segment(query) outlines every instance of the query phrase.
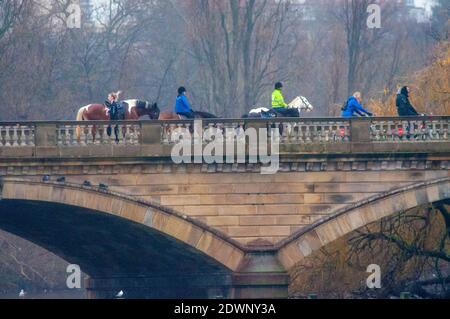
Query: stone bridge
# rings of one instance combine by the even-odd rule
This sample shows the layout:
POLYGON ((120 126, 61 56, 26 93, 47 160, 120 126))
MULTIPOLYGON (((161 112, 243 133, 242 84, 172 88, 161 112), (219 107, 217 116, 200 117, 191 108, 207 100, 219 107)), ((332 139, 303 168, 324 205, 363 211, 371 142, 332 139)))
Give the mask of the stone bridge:
MULTIPOLYGON (((448 204, 450 199, 450 162, 449 117, 421 118, 323 119, 226 120, 157 122, 151 121, 117 123, 120 131, 118 142, 105 134, 110 122, 58 122, 0 123, 0 229, 27 239, 78 265, 90 276, 87 286, 90 297, 110 298, 123 289, 129 298, 286 298, 289 281, 289 270, 316 250, 358 229, 395 213, 431 203, 448 204), (269 130, 264 132, 268 145, 279 144, 280 171, 271 175, 261 174, 261 164, 249 160, 255 143, 250 143, 250 136, 233 135, 222 142, 235 148, 245 143, 246 158, 239 163, 209 163, 193 158, 192 163, 174 164, 171 154, 181 129, 194 129, 224 131, 228 129, 242 131, 249 128, 261 129, 282 126, 281 137, 269 130)), ((207 147, 208 139, 202 137, 200 145, 207 147)))

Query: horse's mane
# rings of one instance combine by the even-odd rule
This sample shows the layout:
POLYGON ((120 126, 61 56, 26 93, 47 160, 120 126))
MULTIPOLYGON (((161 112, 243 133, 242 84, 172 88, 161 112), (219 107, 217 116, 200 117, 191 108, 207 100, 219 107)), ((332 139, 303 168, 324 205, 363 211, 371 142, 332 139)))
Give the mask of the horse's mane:
MULTIPOLYGON (((145 109, 146 106, 148 102, 147 101, 137 100, 136 103, 136 107, 139 109, 145 109)), ((149 106, 151 106, 150 103, 149 106)))

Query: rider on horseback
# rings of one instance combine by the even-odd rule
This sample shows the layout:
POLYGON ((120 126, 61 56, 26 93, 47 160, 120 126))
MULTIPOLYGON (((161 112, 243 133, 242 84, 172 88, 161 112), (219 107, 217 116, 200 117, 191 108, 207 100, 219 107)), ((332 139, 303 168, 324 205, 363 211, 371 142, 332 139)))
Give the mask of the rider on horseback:
POLYGON ((105 101, 105 105, 109 110, 110 118, 112 121, 116 121, 122 119, 120 118, 124 116, 123 111, 123 107, 119 101, 120 95, 123 93, 120 91, 116 92, 113 92, 108 95, 108 99, 105 101))
POLYGON ((189 119, 193 119, 195 118, 195 114, 193 110, 192 110, 187 98, 186 95, 187 90, 183 87, 178 88, 178 95, 176 99, 175 107, 174 108, 174 112, 180 116, 185 117, 189 119))
POLYGON ((288 117, 290 116, 290 112, 288 108, 288 104, 285 103, 283 95, 281 91, 283 87, 283 83, 279 82, 275 84, 275 89, 273 93, 272 94, 272 107, 275 112, 281 114, 279 115, 288 117))
POLYGON ((347 101, 343 108, 342 109, 342 117, 345 118, 349 118, 356 117, 356 115, 363 117, 367 116, 372 117, 373 115, 372 113, 365 109, 362 105, 362 94, 359 92, 355 92, 347 101))

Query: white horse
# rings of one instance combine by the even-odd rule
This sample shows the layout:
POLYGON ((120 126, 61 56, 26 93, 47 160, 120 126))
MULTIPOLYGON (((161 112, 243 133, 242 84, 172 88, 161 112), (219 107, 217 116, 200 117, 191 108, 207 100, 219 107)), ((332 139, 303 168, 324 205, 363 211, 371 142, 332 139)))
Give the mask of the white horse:
MULTIPOLYGON (((312 112, 314 110, 314 106, 309 102, 307 98, 302 96, 298 96, 290 103, 288 105, 287 109, 291 109, 298 110, 299 117, 301 115, 302 111, 308 112, 312 112)), ((271 109, 262 107, 255 107, 249 112, 249 116, 252 117, 261 117, 262 114, 271 112, 271 109)))

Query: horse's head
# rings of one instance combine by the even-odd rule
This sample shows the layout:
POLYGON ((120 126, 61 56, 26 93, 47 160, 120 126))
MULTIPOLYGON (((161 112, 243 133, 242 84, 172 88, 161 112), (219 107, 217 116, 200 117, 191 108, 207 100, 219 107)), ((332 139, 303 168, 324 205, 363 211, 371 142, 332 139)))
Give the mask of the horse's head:
POLYGON ((296 109, 300 112, 301 111, 312 112, 314 109, 313 105, 308 101, 308 99, 302 96, 299 96, 293 100, 289 105, 289 108, 296 109))
POLYGON ((150 102, 141 100, 129 100, 129 105, 136 107, 136 110, 139 117, 148 116, 151 118, 149 119, 155 120, 159 119, 160 111, 156 103, 152 104, 150 102))
POLYGON ((160 110, 156 102, 152 104, 150 102, 146 101, 145 103, 145 107, 146 113, 152 120, 158 120, 160 115, 160 110))

